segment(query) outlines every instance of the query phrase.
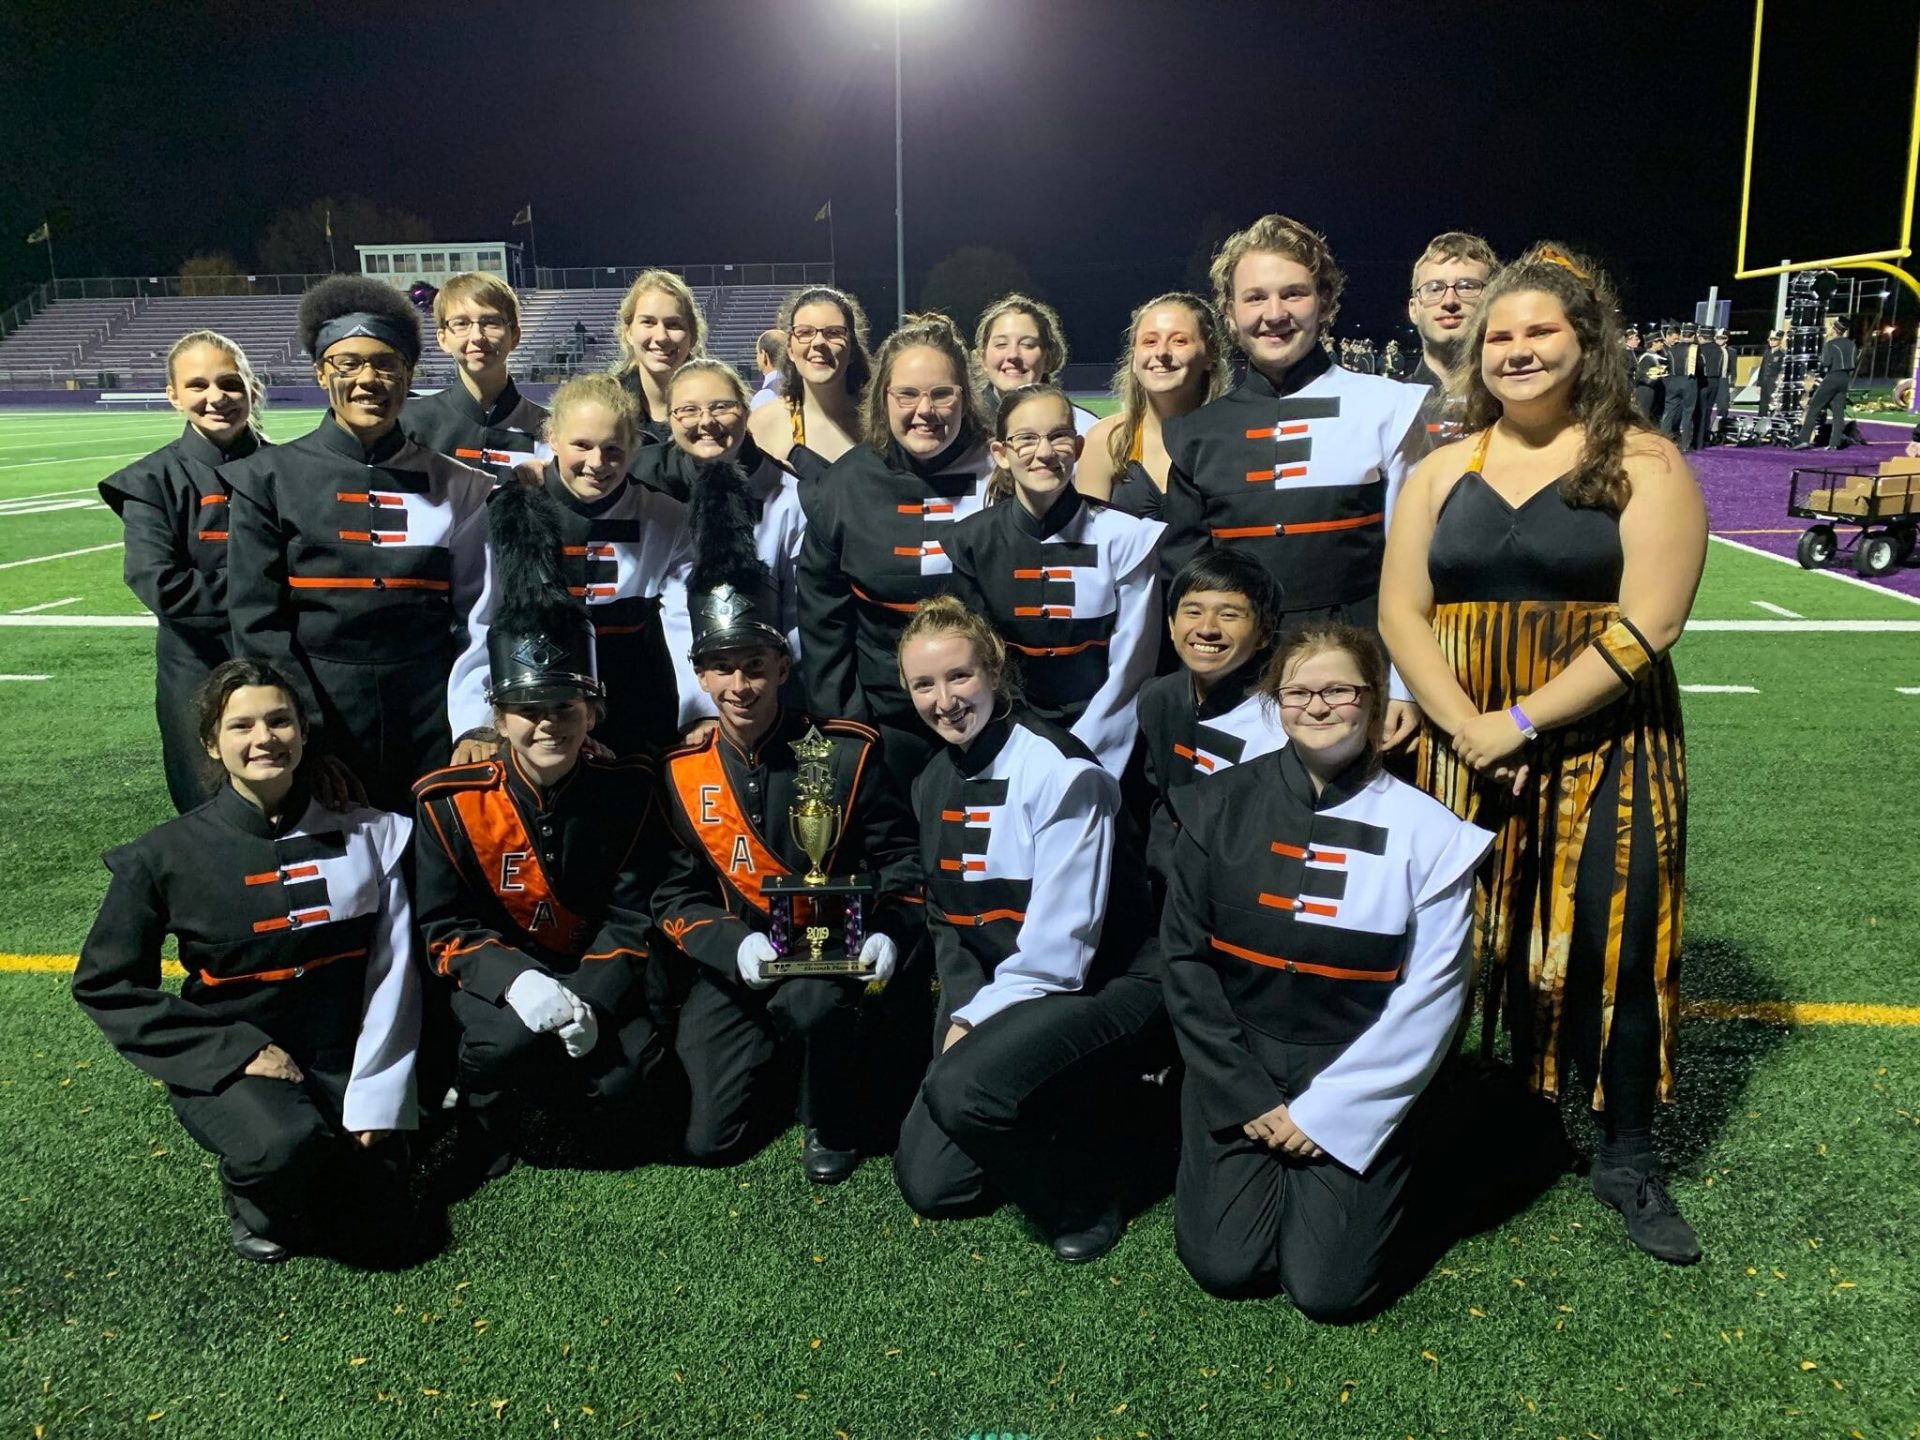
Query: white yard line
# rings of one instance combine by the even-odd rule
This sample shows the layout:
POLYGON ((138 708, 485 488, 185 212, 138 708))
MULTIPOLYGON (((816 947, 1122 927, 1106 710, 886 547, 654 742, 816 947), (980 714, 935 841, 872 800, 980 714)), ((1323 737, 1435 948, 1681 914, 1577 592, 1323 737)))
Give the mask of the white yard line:
POLYGON ((63 552, 0 563, 0 571, 33 564, 49 562, 117 549, 123 548, 125 542, 114 542, 105 544, 63 552))
POLYGON ((0 628, 157 628, 157 618, 150 614, 117 616, 33 614, 0 614, 0 628))
POLYGON ((1798 619, 1805 618, 1799 613, 1767 601, 1755 599, 1750 602, 1754 606, 1761 608, 1779 616, 1790 619, 1798 619))
POLYGON ((1897 633, 1920 632, 1920 620, 1812 620, 1804 619, 1782 620, 1755 620, 1702 619, 1688 621, 1686 633, 1705 632, 1767 633, 1897 633))
POLYGON ((1683 684, 1678 687, 1683 693, 1698 694, 1759 694, 1758 688, 1742 685, 1683 684))
POLYGON ((70 464, 135 458, 150 453, 149 449, 109 454, 50 457, 38 460, 0 463, 0 471, 6 471, 55 464, 70 464))
POLYGON ((46 681, 52 678, 46 674, 0 674, 0 682, 25 682, 46 681))
POLYGON ((10 612, 15 615, 31 615, 72 604, 77 603, 81 597, 74 596, 51 601, 18 609, 10 612))
POLYGON ((1794 558, 1775 554, 1766 550, 1718 535, 1710 535, 1710 540, 1774 561, 1791 566, 1808 574, 1819 576, 1858 587, 1873 593, 1911 604, 1920 605, 1920 598, 1866 581, 1857 577, 1826 570, 1805 571, 1794 558))
POLYGON ((84 486, 52 492, 44 492, 23 496, 4 498, 0 503, 18 505, 42 500, 62 498, 78 495, 90 495, 97 494, 97 486, 84 486))
POLYGON ((1912 696, 1920 696, 1920 686, 1905 686, 1901 687, 1896 687, 1896 693, 1912 696))

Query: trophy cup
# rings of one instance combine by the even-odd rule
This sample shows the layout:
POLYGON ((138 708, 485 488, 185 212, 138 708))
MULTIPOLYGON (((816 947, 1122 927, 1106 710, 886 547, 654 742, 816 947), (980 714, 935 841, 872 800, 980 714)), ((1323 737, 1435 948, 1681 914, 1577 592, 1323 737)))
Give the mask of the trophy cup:
POLYGON ((804 737, 791 745, 799 761, 796 789, 798 797, 788 811, 790 834, 811 863, 803 876, 770 877, 762 882, 761 891, 770 904, 770 938, 779 955, 763 967, 769 977, 828 976, 871 978, 858 959, 864 936, 863 903, 874 894, 874 885, 856 875, 829 876, 822 865, 840 837, 845 816, 832 799, 831 742, 813 725, 804 737))

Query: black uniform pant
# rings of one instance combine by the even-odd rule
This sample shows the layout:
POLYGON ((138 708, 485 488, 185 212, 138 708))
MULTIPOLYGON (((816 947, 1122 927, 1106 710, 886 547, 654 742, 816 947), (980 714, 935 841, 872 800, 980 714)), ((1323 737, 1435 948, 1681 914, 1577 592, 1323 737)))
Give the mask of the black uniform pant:
POLYGON ((231 656, 225 631, 203 632, 174 628, 162 622, 158 629, 155 649, 156 671, 155 711, 160 735, 164 770, 170 797, 177 813, 185 813, 214 797, 227 781, 218 764, 207 756, 198 734, 197 698, 199 690, 214 668, 231 656))
POLYGON ((444 697, 451 662, 433 651, 404 662, 360 665, 310 657, 309 664, 328 748, 362 781, 372 807, 412 815, 411 786, 419 777, 446 764, 451 747, 444 697))
POLYGON ((1668 381, 1661 425, 1663 432, 1683 449, 1693 448, 1695 419, 1699 396, 1699 384, 1697 379, 1682 377, 1668 381))
POLYGON ((1662 418, 1657 409, 1659 392, 1657 385, 1644 384, 1636 386, 1634 391, 1636 407, 1644 418, 1651 424, 1658 424, 1662 418))
POLYGON ((1773 413, 1775 392, 1777 387, 1774 382, 1766 381, 1760 387, 1757 413, 1763 421, 1773 413))
POLYGON ((531 1097, 550 1104, 583 1099, 611 1109, 636 1112, 666 1051, 651 1016, 637 1005, 612 1015, 596 1005, 601 1028, 594 1048, 578 1058, 569 1056, 557 1034, 530 1031, 506 1002, 495 1004, 464 989, 454 990, 449 1006, 459 1030, 458 1083, 463 1101, 484 1119, 509 1095, 531 1097))
MULTIPOLYGON (((1245 1135, 1239 1127, 1211 1132, 1191 1083, 1182 1097, 1182 1152, 1175 1192, 1175 1240, 1180 1259, 1202 1289, 1222 1298, 1251 1298, 1283 1291, 1307 1318, 1330 1322, 1360 1317, 1376 1305, 1386 1289, 1392 1239, 1403 1214, 1410 1166, 1402 1135, 1393 1137, 1364 1176, 1327 1157, 1311 1161, 1294 1160, 1245 1135)), ((1322 1047, 1290 1047, 1309 1055, 1322 1047)))
POLYGON ((1715 412, 1719 405, 1719 393, 1720 381, 1716 378, 1704 378, 1699 381, 1697 403, 1695 408, 1692 441, 1694 448, 1699 448, 1708 444, 1712 436, 1715 412))
POLYGON ((699 1164, 721 1164, 741 1157, 767 1125, 782 1125, 797 1110, 802 1124, 820 1131, 824 1142, 835 1148, 853 1148, 860 1104, 858 1028, 863 981, 796 976, 760 991, 715 976, 702 967, 680 1012, 676 1047, 691 1090, 691 1108, 684 1149, 689 1159, 699 1164), (783 1062, 783 1047, 799 1062, 797 1105, 784 1084, 790 1072, 783 1062))
MULTIPOLYGON (((1148 976, 1123 973, 1091 993, 1057 994, 1019 1002, 988 1019, 934 1059, 904 1124, 895 1156, 895 1177, 908 1206, 930 1219, 983 1213, 1010 1199, 1049 1237, 1084 1229, 1118 1208, 1125 1181, 1116 1157, 1140 1148, 1141 1136, 1126 1134, 1123 1109, 1145 1066, 1156 1059, 1165 1016, 1160 983, 1148 976)), ((950 1007, 943 1002, 937 1034, 947 1029, 950 1007)))
POLYGON ((356 1146, 340 1128, 340 1108, 345 1088, 345 1073, 325 1073, 303 1061, 303 1083, 241 1074, 210 1095, 170 1090, 170 1104, 194 1142, 217 1157, 229 1212, 255 1233, 286 1244, 306 1241, 321 1221, 333 1227, 366 1226, 369 1233, 396 1224, 406 1212, 404 1143, 397 1139, 367 1148, 356 1146))
POLYGON ((1808 403, 1799 438, 1800 444, 1812 443, 1822 413, 1830 413, 1831 421, 1828 443, 1830 448, 1837 448, 1845 442, 1846 401, 1852 373, 1835 373, 1821 379, 1808 403))

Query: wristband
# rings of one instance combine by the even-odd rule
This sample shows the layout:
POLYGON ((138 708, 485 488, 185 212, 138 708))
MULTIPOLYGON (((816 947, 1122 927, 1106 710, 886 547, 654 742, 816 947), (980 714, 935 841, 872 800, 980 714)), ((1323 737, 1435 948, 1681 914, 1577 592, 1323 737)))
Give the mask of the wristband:
POLYGON ((1507 713, 1525 738, 1530 741, 1538 739, 1538 732, 1517 703, 1508 707, 1507 713))

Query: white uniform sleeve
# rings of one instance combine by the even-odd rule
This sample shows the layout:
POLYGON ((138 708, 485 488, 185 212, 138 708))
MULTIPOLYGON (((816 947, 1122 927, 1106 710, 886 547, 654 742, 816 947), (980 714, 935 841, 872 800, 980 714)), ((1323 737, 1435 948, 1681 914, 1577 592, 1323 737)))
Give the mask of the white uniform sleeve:
POLYGON ((1048 813, 1033 815, 1033 866, 1027 913, 1019 928, 1015 950, 997 965, 992 979, 951 1017, 975 1027, 1012 1005, 1049 994, 1073 992, 1082 987, 1098 946, 1106 904, 1114 841, 1114 818, 1119 802, 1117 781, 1102 769, 1082 761, 1065 766, 1066 783, 1053 800, 1054 776, 1026 781, 1038 790, 1036 807, 1048 813))
POLYGON ((1135 553, 1115 556, 1117 580, 1116 616, 1108 653, 1107 676, 1070 730, 1093 751, 1103 767, 1118 780, 1128 763, 1137 734, 1136 712, 1139 690, 1152 675, 1159 656, 1158 627, 1160 621, 1159 544, 1166 527, 1158 521, 1137 521, 1141 535, 1129 535, 1120 543, 1133 549, 1135 553))
MULTIPOLYGON (((1381 472, 1387 486, 1382 534, 1390 526, 1402 485, 1407 475, 1429 449, 1430 441, 1423 420, 1423 407, 1428 391, 1425 386, 1397 383, 1398 399, 1387 427, 1387 438, 1392 448, 1382 461, 1381 472)), ((1412 702, 1413 696, 1395 668, 1389 664, 1389 699, 1412 702)))
POLYGON ((383 897, 369 944, 361 1023, 343 1103, 342 1124, 349 1131, 412 1129, 418 1124, 414 1072, 420 1021, 420 991, 414 954, 411 907, 401 864, 413 823, 398 815, 382 815, 374 832, 383 868, 383 897))
POLYGON ((804 510, 799 503, 796 482, 786 477, 781 484, 780 543, 777 557, 769 563, 775 575, 781 612, 778 623, 788 642, 794 673, 799 674, 802 654, 799 618, 798 587, 798 555, 805 537, 806 519, 804 510))
POLYGON ((487 646, 493 608, 494 569, 492 547, 483 546, 484 557, 480 589, 466 623, 467 644, 450 671, 447 694, 447 712, 453 738, 456 742, 469 731, 490 726, 492 717, 485 693, 490 673, 487 646))
POLYGON ((1474 870, 1494 839, 1489 832, 1464 824, 1441 853, 1415 903, 1410 926, 1405 971, 1379 1017, 1289 1103, 1290 1117, 1303 1132, 1342 1165, 1363 1174, 1440 1067, 1467 997, 1471 963, 1474 870))
POLYGON ((662 625, 679 699, 679 722, 683 729, 716 713, 713 702, 700 687, 691 663, 692 634, 687 586, 692 556, 690 533, 682 510, 679 525, 667 557, 660 588, 662 625))
POLYGON ((456 513, 448 538, 451 579, 449 597, 454 614, 464 622, 478 602, 487 567, 487 513, 486 500, 493 487, 489 475, 462 465, 455 465, 449 484, 449 497, 456 513))

